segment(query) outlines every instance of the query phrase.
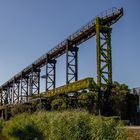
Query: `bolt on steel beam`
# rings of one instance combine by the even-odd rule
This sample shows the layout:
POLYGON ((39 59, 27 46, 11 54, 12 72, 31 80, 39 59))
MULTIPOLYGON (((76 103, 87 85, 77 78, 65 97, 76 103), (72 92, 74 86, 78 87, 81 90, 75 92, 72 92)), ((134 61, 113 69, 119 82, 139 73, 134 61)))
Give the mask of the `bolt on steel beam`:
POLYGON ((56 62, 58 62, 54 59, 50 59, 49 57, 49 54, 47 54, 46 59, 46 89, 45 90, 47 91, 51 89, 54 89, 56 85, 55 86, 56 82, 56 62))
POLYGON ((79 48, 75 46, 74 47, 70 47, 70 42, 71 41, 67 40, 66 53, 66 84, 68 84, 73 81, 77 81, 78 79, 78 50, 79 48))

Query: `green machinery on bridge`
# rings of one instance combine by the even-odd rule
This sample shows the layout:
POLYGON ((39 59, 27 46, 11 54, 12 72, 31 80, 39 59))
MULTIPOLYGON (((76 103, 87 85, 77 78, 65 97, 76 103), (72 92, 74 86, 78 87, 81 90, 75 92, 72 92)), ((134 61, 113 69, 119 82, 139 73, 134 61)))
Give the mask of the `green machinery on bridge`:
POLYGON ((40 94, 36 94, 30 97, 30 99, 43 97, 47 98, 63 94, 73 93, 77 92, 81 90, 88 89, 95 89, 97 92, 97 86, 93 78, 87 77, 89 78, 82 79, 75 82, 70 83, 59 87, 48 91, 47 92, 43 92, 40 94))

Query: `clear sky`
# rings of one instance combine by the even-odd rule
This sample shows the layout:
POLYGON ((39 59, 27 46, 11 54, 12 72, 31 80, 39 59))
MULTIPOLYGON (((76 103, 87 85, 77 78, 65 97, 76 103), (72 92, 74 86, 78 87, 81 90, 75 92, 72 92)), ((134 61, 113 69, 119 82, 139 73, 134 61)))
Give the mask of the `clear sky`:
MULTIPOLYGON (((131 88, 140 86, 140 0, 0 0, 0 85, 1 85, 34 61, 35 60, 62 41, 68 36, 82 26, 99 14, 103 11, 113 7, 124 7, 124 15, 117 23, 113 25, 112 36, 113 77, 113 80, 122 83, 128 84, 131 88)), ((89 76, 96 78, 96 58, 95 41, 95 37, 82 44, 79 48, 79 79, 89 76)), ((57 85, 61 85, 65 83, 65 56, 62 57, 57 60, 57 85)))

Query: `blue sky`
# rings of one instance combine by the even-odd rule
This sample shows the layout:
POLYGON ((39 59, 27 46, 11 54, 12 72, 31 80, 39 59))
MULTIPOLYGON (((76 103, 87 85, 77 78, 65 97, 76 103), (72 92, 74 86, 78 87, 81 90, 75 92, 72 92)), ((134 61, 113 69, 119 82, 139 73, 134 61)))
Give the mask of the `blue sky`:
MULTIPOLYGON (((23 69, 60 42, 64 40, 65 38, 99 14, 103 11, 108 9, 112 7, 124 7, 124 15, 117 23, 113 25, 112 36, 112 46, 113 68, 113 80, 122 83, 128 84, 131 88, 140 86, 140 29, 140 0, 0 0, 0 85, 1 85, 23 69)), ((82 44, 79 48, 79 79, 89 76, 96 78, 96 58, 95 41, 95 37, 82 44)), ((63 56, 57 60, 57 86, 61 85, 65 83, 65 56, 63 56)))

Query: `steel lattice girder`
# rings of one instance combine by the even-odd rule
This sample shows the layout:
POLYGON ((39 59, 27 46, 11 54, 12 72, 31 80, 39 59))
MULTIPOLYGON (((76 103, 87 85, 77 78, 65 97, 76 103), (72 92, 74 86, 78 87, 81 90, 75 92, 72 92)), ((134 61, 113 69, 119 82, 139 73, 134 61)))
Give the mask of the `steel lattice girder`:
POLYGON ((75 81, 79 80, 78 79, 78 47, 75 47, 77 46, 71 48, 70 46, 70 42, 68 39, 67 43, 66 52, 66 84, 68 84, 74 80, 75 81))
POLYGON ((1 103, 2 105, 7 104, 8 104, 8 99, 6 89, 2 89, 1 92, 1 103))
POLYGON ((13 85, 13 104, 19 103, 19 99, 20 85, 20 81, 18 81, 14 80, 13 85))
POLYGON ((104 85, 112 85, 112 64, 111 47, 111 31, 112 29, 110 27, 106 26, 102 26, 102 20, 99 20, 101 19, 97 17, 96 20, 96 45, 97 49, 96 47, 97 55, 97 84, 100 88, 101 87, 104 85))
POLYGON ((20 83, 21 81, 21 89, 19 97, 20 101, 20 102, 24 102, 28 101, 28 98, 29 94, 28 90, 29 86, 28 88, 29 79, 29 76, 24 76, 24 75, 23 73, 20 83))
POLYGON ((30 96, 34 94, 39 94, 40 90, 40 72, 41 70, 40 69, 36 69, 33 64, 32 68, 32 72, 29 76, 29 94, 30 96))
POLYGON ((49 56, 50 55, 47 55, 46 64, 46 91, 51 90, 49 89, 55 88, 56 84, 56 62, 58 62, 54 59, 50 59, 49 56))
POLYGON ((1 103, 5 105, 7 104, 11 104, 9 102, 9 98, 10 94, 9 91, 9 87, 4 88, 6 89, 2 89, 1 103))
POLYGON ((8 100, 8 104, 12 104, 13 102, 12 97, 13 93, 12 95, 13 91, 13 85, 11 85, 7 88, 8 100))
POLYGON ((12 104, 12 85, 10 85, 4 89, 1 90, 1 102, 2 106, 4 104, 12 104))

